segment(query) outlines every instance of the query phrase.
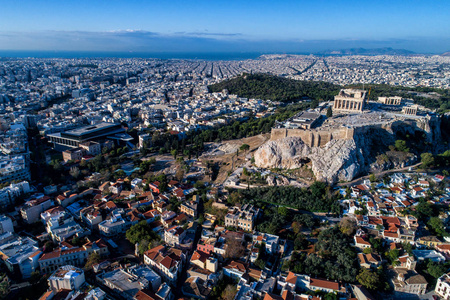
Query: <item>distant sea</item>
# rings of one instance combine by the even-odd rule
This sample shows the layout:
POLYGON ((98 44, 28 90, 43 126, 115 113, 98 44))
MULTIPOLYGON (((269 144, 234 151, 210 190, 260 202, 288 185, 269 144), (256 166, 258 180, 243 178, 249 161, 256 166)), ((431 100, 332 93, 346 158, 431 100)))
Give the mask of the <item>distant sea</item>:
POLYGON ((24 51, 0 50, 0 58, 81 58, 145 58, 168 59, 192 59, 216 61, 219 60, 237 60, 254 59, 266 53, 246 52, 217 52, 207 53, 175 52, 110 52, 106 51, 102 52, 80 51, 24 51))

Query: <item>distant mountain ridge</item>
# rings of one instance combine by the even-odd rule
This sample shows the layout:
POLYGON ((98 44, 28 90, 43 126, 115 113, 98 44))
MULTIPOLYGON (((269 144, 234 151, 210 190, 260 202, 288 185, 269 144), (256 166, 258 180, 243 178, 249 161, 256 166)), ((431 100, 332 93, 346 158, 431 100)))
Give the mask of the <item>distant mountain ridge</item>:
POLYGON ((414 52, 409 50, 403 49, 394 49, 390 47, 385 47, 383 48, 375 48, 371 49, 359 48, 353 48, 338 50, 328 50, 316 53, 319 55, 412 55, 416 53, 414 52))
POLYGON ((450 51, 448 51, 442 54, 440 55, 443 56, 450 56, 450 51))

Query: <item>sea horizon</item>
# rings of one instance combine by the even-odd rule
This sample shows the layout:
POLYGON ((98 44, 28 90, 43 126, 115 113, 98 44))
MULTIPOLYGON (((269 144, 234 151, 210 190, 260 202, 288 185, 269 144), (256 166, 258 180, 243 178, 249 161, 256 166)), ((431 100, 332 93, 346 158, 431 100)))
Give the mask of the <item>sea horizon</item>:
MULTIPOLYGON (((38 50, 0 50, 0 58, 56 58, 77 59, 88 58, 86 59, 105 58, 127 58, 158 59, 175 59, 198 60, 208 60, 212 61, 227 60, 238 60, 255 59, 264 54, 283 54, 281 53, 246 52, 147 52, 125 51, 60 51, 38 50)), ((289 55, 293 53, 285 53, 289 55)), ((304 55, 308 53, 300 53, 304 55)))

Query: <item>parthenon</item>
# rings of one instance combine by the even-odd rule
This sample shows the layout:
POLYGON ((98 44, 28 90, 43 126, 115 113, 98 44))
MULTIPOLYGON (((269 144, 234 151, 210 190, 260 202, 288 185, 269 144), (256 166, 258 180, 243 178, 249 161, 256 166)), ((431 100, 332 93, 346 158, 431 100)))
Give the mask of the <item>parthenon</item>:
POLYGON ((362 112, 364 109, 366 101, 366 90, 350 89, 342 89, 337 96, 334 97, 334 104, 333 109, 337 111, 356 112, 362 112))

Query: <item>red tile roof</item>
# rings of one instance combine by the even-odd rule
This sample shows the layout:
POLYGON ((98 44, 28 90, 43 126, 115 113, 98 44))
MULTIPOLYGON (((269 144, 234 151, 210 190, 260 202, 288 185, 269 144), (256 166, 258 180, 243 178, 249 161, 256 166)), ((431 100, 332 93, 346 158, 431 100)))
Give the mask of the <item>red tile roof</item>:
POLYGON ((311 286, 328 289, 339 290, 339 283, 331 281, 313 278, 310 278, 310 286, 311 286))
POLYGON ((297 280, 297 276, 292 272, 289 272, 286 278, 286 282, 292 284, 296 284, 297 280))

